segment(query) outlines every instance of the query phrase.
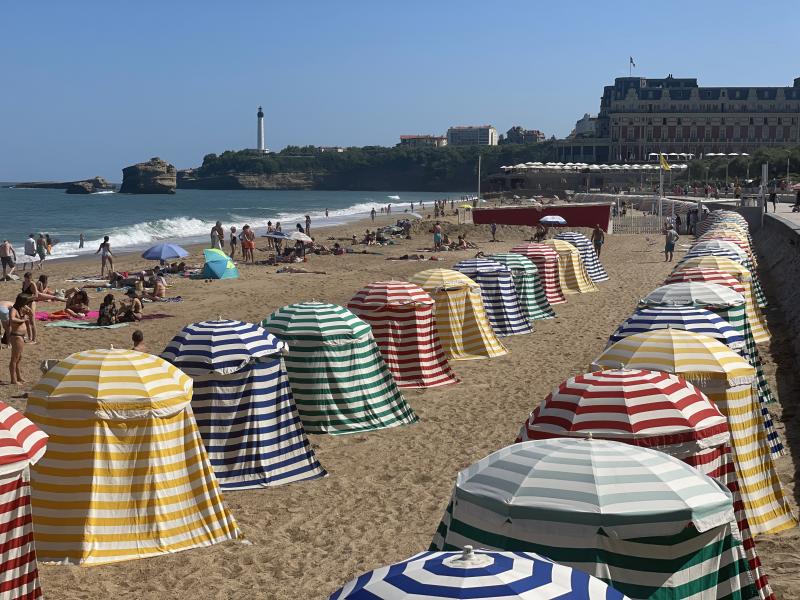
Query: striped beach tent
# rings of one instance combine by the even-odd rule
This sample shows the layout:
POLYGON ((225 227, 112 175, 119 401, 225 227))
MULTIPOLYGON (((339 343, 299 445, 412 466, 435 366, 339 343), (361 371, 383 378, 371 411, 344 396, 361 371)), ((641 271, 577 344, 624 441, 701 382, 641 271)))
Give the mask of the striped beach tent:
POLYGON ((519 303, 525 316, 531 321, 554 318, 555 314, 547 299, 536 265, 529 259, 517 253, 508 252, 489 255, 488 258, 504 265, 511 270, 519 303))
POLYGON ((677 273, 690 269, 713 269, 724 273, 734 278, 744 288, 741 292, 745 299, 747 316, 752 333, 756 343, 765 343, 771 340, 766 319, 759 305, 755 291, 751 272, 739 262, 721 256, 706 256, 688 259, 675 269, 677 273))
POLYGON ((37 557, 34 545, 30 503, 30 492, 26 469, 40 460, 45 453, 48 436, 21 413, 7 404, 0 402, 0 599, 34 599, 43 596, 38 579, 37 557))
POLYGON ((684 461, 728 488, 732 495, 734 511, 753 579, 763 600, 775 600, 766 574, 762 569, 744 509, 729 443, 730 436, 726 419, 719 410, 700 390, 677 376, 661 372, 633 369, 623 369, 594 372, 572 377, 563 382, 537 406, 523 425, 516 442, 557 437, 585 437, 590 434, 596 439, 606 439, 659 450, 684 461))
POLYGON ((678 459, 658 451, 605 440, 562 438, 521 442, 497 451, 459 472, 453 493, 430 550, 456 550, 468 545, 507 551, 537 552, 557 562, 590 573, 633 599, 735 599, 758 598, 734 518, 731 494, 726 488, 678 459))
POLYGON ((585 293, 597 291, 598 289, 595 283, 590 279, 577 248, 568 242, 562 240, 552 239, 541 242, 557 252, 559 256, 559 277, 562 289, 566 294, 585 293))
POLYGON ((757 266, 757 258, 748 240, 739 234, 733 231, 712 229, 707 232, 698 238, 697 242, 702 242, 716 240, 732 243, 748 255, 753 264, 757 266))
POLYGON ((761 405, 761 410, 771 452, 776 455, 781 455, 785 452, 779 436, 776 430, 770 413, 766 405, 775 401, 770 387, 765 377, 758 352, 750 330, 745 309, 745 301, 743 296, 722 285, 702 282, 685 282, 661 286, 640 301, 640 306, 690 306, 704 308, 716 313, 738 330, 745 342, 744 346, 735 350, 756 369, 757 398, 761 405))
POLYGON ((627 600, 625 596, 595 577, 529 552, 504 552, 476 551, 467 545, 461 552, 421 552, 406 560, 365 573, 336 591, 328 600, 422 600, 426 599, 519 600, 627 600))
POLYGON ((698 387, 720 410, 728 420, 735 465, 747 517, 754 534, 781 531, 795 526, 796 522, 786 499, 772 459, 758 403, 754 396, 753 386, 755 371, 744 359, 713 338, 677 329, 665 329, 631 335, 610 346, 594 361, 592 368, 617 369, 621 366, 632 369, 653 370, 675 374, 698 387))
POLYGON ((379 281, 365 286, 347 303, 347 308, 371 326, 374 337, 382 355, 398 386, 402 388, 423 388, 459 383, 448 362, 440 340, 434 313, 434 299, 418 285, 402 281, 379 281))
POLYGON ((480 288, 476 282, 460 272, 447 269, 429 269, 412 275, 409 280, 430 294, 435 303, 435 318, 443 348, 451 360, 465 360, 489 358, 505 355, 507 351, 492 329, 485 310, 480 288))
POLYGON ((347 309, 337 305, 315 302, 306 302, 285 306, 272 313, 261 324, 266 330, 288 344, 289 348, 284 358, 292 391, 304 426, 307 432, 338 434, 369 431, 413 423, 418 420, 397 386, 375 342, 370 326, 347 309))
POLYGON ((543 284, 546 298, 550 305, 561 304, 567 302, 561 286, 559 274, 559 256, 557 252, 547 245, 540 243, 526 243, 511 249, 510 252, 519 254, 531 260, 536 266, 543 284))
POLYGON ((592 243, 585 235, 577 232, 561 232, 555 236, 555 239, 565 241, 576 247, 580 253, 581 259, 591 280, 596 283, 609 280, 609 276, 603 267, 592 243))
POLYGON ((694 258, 709 256, 724 257, 732 260, 741 264, 749 271, 757 305, 764 308, 767 304, 754 264, 746 253, 733 243, 719 240, 711 240, 695 244, 678 264, 675 268, 679 268, 688 261, 694 258))
POLYGON ((510 269, 501 263, 484 258, 464 259, 453 266, 453 270, 462 273, 477 283, 480 287, 485 309, 491 325, 497 335, 501 336, 527 334, 532 332, 532 325, 522 311, 510 269))
POLYGON ((188 376, 159 357, 129 350, 102 349, 77 352, 60 361, 45 374, 29 393, 26 416, 49 435, 48 450, 42 459, 31 467, 31 492, 35 543, 39 560, 91 565, 130 560, 210 545, 242 537, 237 524, 225 506, 191 410, 192 382, 188 376))
POLYGON ((233 320, 216 320, 191 324, 183 328, 166 347, 160 356, 192 377, 194 390, 191 406, 211 464, 222 489, 256 489, 322 477, 325 473, 310 446, 292 395, 288 377, 281 355, 287 345, 256 325, 233 320))

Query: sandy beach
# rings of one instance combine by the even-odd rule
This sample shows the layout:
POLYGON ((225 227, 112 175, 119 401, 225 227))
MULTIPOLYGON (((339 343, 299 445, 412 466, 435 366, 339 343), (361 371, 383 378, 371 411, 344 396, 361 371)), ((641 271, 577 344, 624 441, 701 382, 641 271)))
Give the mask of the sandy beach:
MULTIPOLYGON (((648 246, 644 236, 608 235, 601 259, 611 278, 595 293, 568 296, 568 304, 556 306, 557 319, 536 322, 534 334, 504 338, 510 354, 490 360, 451 363, 463 383, 428 391, 405 390, 405 396, 420 418, 418 424, 365 434, 309 437, 328 476, 324 479, 257 491, 226 492, 225 499, 250 544, 230 543, 170 555, 100 567, 39 565, 44 597, 61 600, 127 598, 168 600, 174 598, 221 599, 263 598, 321 600, 359 573, 405 558, 427 548, 448 500, 457 471, 512 441, 530 410, 564 378, 586 371, 616 327, 634 310, 637 300, 661 284, 673 265, 665 262, 659 246, 648 246)), ((276 273, 277 267, 240 265, 241 279, 208 282, 172 276, 168 295, 183 297, 180 303, 146 304, 146 314, 163 313, 169 317, 140 323, 148 349, 156 355, 185 324, 219 317, 258 322, 284 304, 314 299, 343 305, 366 283, 393 278, 403 279, 426 268, 445 267, 475 254, 476 250, 438 253, 439 261, 387 261, 430 245, 429 223, 415 223, 413 238, 386 247, 368 248, 382 255, 311 256, 303 268, 326 271, 327 275, 276 273)), ((22 370, 28 386, 0 386, 0 399, 22 410, 26 406, 22 393, 38 380, 40 360, 62 358, 75 351, 101 347, 129 347, 134 326, 99 331, 50 328, 39 322, 39 344, 26 346, 22 370)), ((767 312, 774 341, 760 347, 768 377, 782 404, 773 406, 778 430, 786 436, 786 422, 796 426, 797 385, 791 369, 791 353, 779 308, 773 304, 767 312)), ((759 552, 777 596, 784 600, 800 597, 800 532, 797 528, 782 534, 757 537, 759 552)), ((488 227, 449 225, 445 230, 453 236, 461 230, 486 253, 506 251, 531 236, 528 228, 498 227, 498 243, 491 243, 488 227)), ((67 278, 100 273, 98 258, 46 262, 51 287, 68 288, 67 278)), ((792 454, 776 460, 795 510, 794 463, 800 436, 790 434, 787 441, 792 454)), ((369 221, 316 231, 315 236, 349 238, 375 225, 369 221)), ((134 270, 153 266, 136 255, 124 255, 115 262, 116 270, 134 270)), ((0 283, 0 298, 13 301, 20 284, 0 283)), ((0 352, 0 380, 8 382, 8 349, 0 352)), ((201 263, 202 249, 194 246, 188 262, 201 263)), ((104 292, 90 291, 92 309, 96 309, 104 292)), ((42 304, 37 310, 62 309, 62 304, 42 304)), ((374 224, 388 224, 390 219, 381 215, 374 224)), ((765 278, 767 294, 775 282, 765 278)))

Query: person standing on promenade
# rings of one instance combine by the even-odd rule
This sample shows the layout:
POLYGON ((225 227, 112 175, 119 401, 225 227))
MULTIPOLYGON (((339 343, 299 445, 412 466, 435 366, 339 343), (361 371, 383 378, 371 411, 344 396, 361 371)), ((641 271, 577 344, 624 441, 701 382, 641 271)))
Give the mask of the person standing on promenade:
POLYGON ((376 213, 375 209, 373 206, 370 213, 371 219, 373 222, 375 221, 376 213))
POLYGON ((671 223, 666 226, 664 231, 665 239, 665 248, 664 252, 665 256, 665 262, 672 262, 673 260, 674 248, 679 236, 671 223))
POLYGON ((79 235, 79 249, 83 249, 84 247, 85 240, 84 233, 81 232, 79 235))
POLYGON ((16 267, 17 258, 15 250, 9 241, 10 240, 3 240, 2 244, 0 244, 0 262, 2 263, 3 279, 5 282, 7 275, 13 274, 16 267))
POLYGON ((593 231, 591 238, 597 257, 599 258, 601 254, 601 250, 604 243, 604 231, 600 228, 599 224, 596 224, 593 231))
POLYGON ((310 224, 311 226, 311 219, 310 217, 307 213, 305 216, 305 231, 306 235, 311 235, 310 224))
MULTIPOLYGON (((24 252, 25 256, 30 257, 31 272, 33 270, 33 266, 36 255, 36 241, 33 233, 30 233, 24 244, 24 252)), ((23 273, 25 270, 25 266, 26 263, 23 263, 23 273)))
POLYGON ((108 262, 109 272, 113 271, 113 255, 110 247, 109 236, 106 235, 95 254, 101 254, 101 269, 100 278, 102 279, 104 275, 106 265, 108 262))

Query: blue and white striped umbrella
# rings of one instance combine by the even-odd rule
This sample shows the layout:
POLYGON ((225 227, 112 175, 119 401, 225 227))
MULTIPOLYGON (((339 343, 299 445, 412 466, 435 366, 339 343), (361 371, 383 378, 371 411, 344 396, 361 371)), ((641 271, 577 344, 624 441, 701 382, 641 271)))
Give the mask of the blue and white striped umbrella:
POLYGON ((161 356, 181 368, 193 378, 194 390, 191 405, 210 462, 221 487, 225 489, 254 489, 321 477, 326 474, 311 448, 299 415, 281 354, 285 344, 258 326, 248 323, 221 320, 191 324, 184 328, 169 344, 161 356))
POLYGON ((610 278, 600 262, 593 245, 587 237, 577 232, 562 232, 555 236, 555 239, 565 240, 577 248, 589 276, 592 281, 597 282, 605 281, 610 278))
POLYGON ((485 309, 491 325, 497 335, 502 336, 531 333, 533 328, 529 320, 525 316, 519 303, 511 270, 507 266, 492 260, 481 258, 463 260, 454 265, 453 269, 467 276, 476 282, 480 287, 485 309))
POLYGON ((510 600, 628 600, 625 596, 602 581, 579 570, 555 563, 534 553, 524 552, 475 552, 467 545, 461 552, 422 552, 404 561, 363 574, 333 594, 329 600, 413 600, 436 599, 510 600))
POLYGON ((624 338, 637 333, 667 328, 680 329, 707 336, 717 339, 732 349, 738 350, 744 347, 745 343, 744 338, 738 330, 720 316, 706 309, 689 306, 656 306, 640 308, 618 327, 616 331, 610 336, 608 346, 624 338))
POLYGON ((174 364, 190 376, 209 373, 226 374, 233 373, 261 357, 271 357, 280 353, 286 347, 285 343, 257 325, 233 320, 217 320, 190 324, 183 328, 167 346, 161 356, 166 360, 174 364))

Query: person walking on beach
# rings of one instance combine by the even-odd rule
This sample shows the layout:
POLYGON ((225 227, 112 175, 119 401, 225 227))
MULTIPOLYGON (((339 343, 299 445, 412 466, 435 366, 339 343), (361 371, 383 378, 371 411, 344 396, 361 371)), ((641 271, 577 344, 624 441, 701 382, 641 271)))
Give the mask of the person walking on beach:
POLYGON ((492 238, 491 241, 493 242, 497 242, 496 238, 497 224, 493 222, 490 227, 491 231, 492 238))
POLYGON ((222 242, 224 239, 224 231, 221 222, 217 221, 211 229, 210 234, 210 241, 212 249, 222 249, 222 242))
POLYGON ((438 252, 441 248, 442 244, 442 229, 441 224, 437 221, 433 229, 433 250, 438 252))
POLYGON ((229 256, 233 259, 237 249, 238 239, 236 233, 237 229, 234 225, 230 229, 229 245, 230 249, 229 256))
POLYGON ((599 224, 596 224, 593 231, 591 238, 597 257, 599 258, 601 254, 601 250, 604 243, 604 231, 600 228, 599 224))
POLYGON ((310 224, 311 226, 311 219, 310 217, 307 213, 305 216, 305 231, 306 235, 311 235, 310 224))
POLYGON ((106 235, 95 254, 101 254, 101 269, 100 278, 103 279, 106 265, 108 263, 109 272, 113 271, 113 255, 110 247, 109 236, 106 235))
MULTIPOLYGON (((25 256, 30 258, 31 271, 33 270, 33 266, 36 255, 36 241, 33 233, 30 233, 24 244, 24 252, 25 256)), ((25 266, 28 261, 23 264, 23 273, 25 270, 25 266)))
POLYGON ((79 235, 79 249, 83 249, 84 247, 85 240, 84 233, 81 232, 79 235))
POLYGON ((667 226, 664 232, 665 236, 665 262, 672 262, 675 245, 679 237, 672 224, 670 222, 667 226))
POLYGON ((9 364, 9 372, 12 386, 25 383, 21 376, 20 365, 24 349, 24 329, 29 321, 35 317, 29 304, 29 297, 24 294, 19 294, 16 298, 14 303, 9 310, 7 337, 8 342, 11 348, 11 356, 9 364))
POLYGON ((13 274, 16 267, 17 258, 15 250, 9 241, 10 240, 3 240, 2 244, 0 244, 0 262, 2 263, 3 279, 5 281, 7 276, 13 274))
POLYGON ((376 214, 375 208, 373 207, 370 212, 371 219, 374 223, 375 220, 376 214))
POLYGON ((47 255, 47 245, 46 240, 44 234, 40 233, 38 238, 36 242, 36 252, 40 259, 38 267, 41 270, 44 262, 47 255))

